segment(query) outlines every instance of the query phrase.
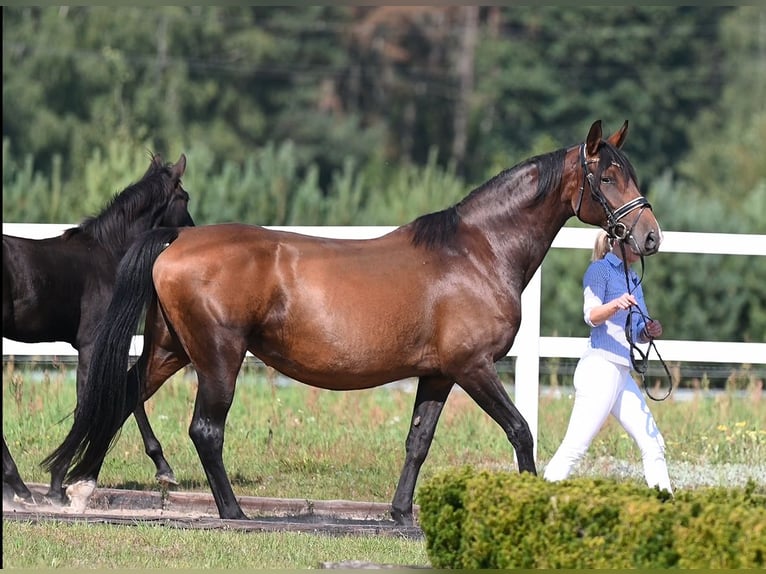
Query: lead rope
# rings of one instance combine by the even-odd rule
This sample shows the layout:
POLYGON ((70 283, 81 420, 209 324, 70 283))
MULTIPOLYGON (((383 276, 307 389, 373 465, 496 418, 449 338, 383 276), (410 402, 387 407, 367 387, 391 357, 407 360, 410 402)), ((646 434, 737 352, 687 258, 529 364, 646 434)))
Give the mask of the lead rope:
MULTIPOLYGON (((673 391, 673 378, 667 365, 661 356, 654 342, 654 338, 647 335, 649 339, 649 347, 645 353, 636 345, 633 334, 633 324, 632 317, 634 313, 640 314, 646 324, 652 319, 644 313, 639 305, 629 307, 625 327, 626 338, 630 349, 630 356, 633 369, 639 374, 646 393, 649 398, 658 402, 667 399, 673 391), (646 382, 645 375, 648 369, 649 353, 654 350, 668 378, 668 389, 664 396, 657 398, 652 395, 646 382)), ((626 280, 626 286, 630 294, 642 282, 644 273, 644 257, 640 254, 641 268, 641 276, 631 289, 630 275, 626 259, 624 240, 619 241, 621 251, 623 268, 626 280)))

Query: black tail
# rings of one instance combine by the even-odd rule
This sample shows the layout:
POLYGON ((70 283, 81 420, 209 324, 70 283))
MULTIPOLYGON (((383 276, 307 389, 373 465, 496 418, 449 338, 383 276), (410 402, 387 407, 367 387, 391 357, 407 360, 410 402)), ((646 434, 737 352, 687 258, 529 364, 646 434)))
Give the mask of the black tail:
POLYGON ((152 280, 152 269, 155 261, 162 251, 179 236, 176 228, 159 228, 145 233, 131 245, 118 267, 115 288, 109 308, 100 324, 88 377, 74 414, 73 426, 60 446, 42 461, 42 466, 49 470, 66 468, 72 460, 76 463, 68 473, 68 479, 96 478, 102 462, 124 422, 137 406, 139 398, 138 377, 127 377, 131 339, 136 331, 142 311, 155 293, 152 280))

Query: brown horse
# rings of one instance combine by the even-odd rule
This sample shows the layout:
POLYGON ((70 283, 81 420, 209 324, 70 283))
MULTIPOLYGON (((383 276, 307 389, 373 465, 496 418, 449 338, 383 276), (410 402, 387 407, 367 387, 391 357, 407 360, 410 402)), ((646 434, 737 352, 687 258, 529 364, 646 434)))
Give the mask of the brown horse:
POLYGON ((519 470, 536 473, 532 437, 528 425, 507 394, 496 372, 495 362, 508 354, 521 320, 520 297, 562 226, 573 215, 622 237, 642 256, 657 252, 662 233, 647 201, 641 196, 632 167, 620 149, 626 136, 627 123, 604 142, 599 120, 592 125, 585 143, 532 158, 484 183, 451 208, 419 218, 379 238, 364 240, 325 239, 237 223, 155 232, 128 252, 118 273, 118 286, 98 341, 86 399, 77 410, 72 429, 62 445, 45 460, 48 465, 73 456, 77 461, 69 477, 82 480, 69 488, 73 506, 84 508, 111 442, 136 403, 148 399, 174 373, 191 362, 200 382, 189 433, 201 460, 221 518, 246 518, 233 492, 222 458, 225 421, 233 399, 237 376, 247 351, 291 378, 323 389, 340 390, 368 389, 410 376, 419 378, 403 469, 392 503, 392 516, 399 524, 412 524, 415 482, 430 447, 440 413, 454 383, 461 386, 504 431, 516 452, 519 470), (143 352, 135 365, 127 371, 129 342, 144 306, 148 303, 143 352))

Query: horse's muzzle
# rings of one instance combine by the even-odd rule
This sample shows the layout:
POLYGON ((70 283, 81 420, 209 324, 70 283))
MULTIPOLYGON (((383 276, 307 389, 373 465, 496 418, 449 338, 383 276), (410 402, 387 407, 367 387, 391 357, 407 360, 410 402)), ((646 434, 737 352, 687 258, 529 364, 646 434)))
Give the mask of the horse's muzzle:
POLYGON ((642 247, 643 254, 645 256, 654 254, 658 252, 661 241, 661 233, 657 231, 650 230, 647 234, 645 238, 644 243, 642 247))

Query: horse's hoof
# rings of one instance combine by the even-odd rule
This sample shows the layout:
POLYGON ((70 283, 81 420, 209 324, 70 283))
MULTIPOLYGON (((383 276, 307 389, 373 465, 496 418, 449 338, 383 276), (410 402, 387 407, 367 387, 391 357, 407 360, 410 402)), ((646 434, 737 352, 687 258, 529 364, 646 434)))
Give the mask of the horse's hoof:
POLYGON ((46 495, 42 498, 44 503, 54 507, 64 507, 69 504, 69 499, 66 497, 58 497, 46 495))
POLYGON ((179 484, 176 479, 172 472, 168 473, 166 472, 156 474, 156 479, 163 487, 174 486, 178 486, 179 484))
POLYGON ((63 506, 69 502, 66 494, 63 488, 62 489, 56 490, 50 489, 44 496, 44 500, 48 503, 54 506, 63 506))
POLYGON ((96 488, 96 481, 91 479, 92 480, 84 480, 76 482, 66 488, 66 493, 70 501, 70 511, 83 514, 88 505, 89 500, 96 488))
POLYGON ((37 502, 31 493, 27 496, 14 493, 13 496, 13 502, 25 506, 37 506, 37 502))
POLYGON ((391 511, 391 515, 393 519, 398 526, 414 526, 413 516, 412 512, 406 512, 393 509, 391 511))

